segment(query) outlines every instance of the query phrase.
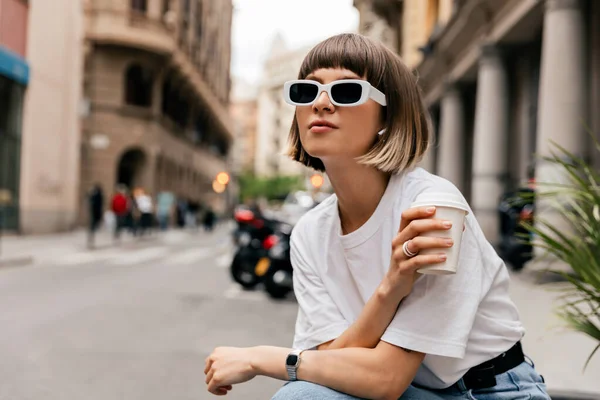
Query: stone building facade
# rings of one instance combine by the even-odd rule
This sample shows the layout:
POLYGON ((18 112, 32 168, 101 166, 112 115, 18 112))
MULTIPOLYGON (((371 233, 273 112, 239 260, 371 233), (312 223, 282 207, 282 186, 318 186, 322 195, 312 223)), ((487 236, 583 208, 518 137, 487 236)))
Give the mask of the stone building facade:
POLYGON ((81 3, 68 0, 57 0, 52 2, 29 2, 29 14, 27 54, 31 70, 31 77, 24 102, 20 187, 20 214, 18 230, 23 233, 42 233, 68 230, 77 224, 78 210, 81 204, 79 197, 79 165, 81 128, 79 108, 81 98, 82 64, 83 16, 81 3), (51 22, 47 15, 53 15, 51 22))
POLYGON ((417 47, 418 55, 413 54, 416 44, 405 34, 399 51, 415 68, 436 128, 437 142, 427 160, 427 168, 451 180, 466 194, 488 238, 495 244, 498 239, 497 207, 500 194, 534 179, 539 182, 547 182, 553 173, 537 156, 549 155, 551 140, 574 153, 585 157, 600 165, 600 161, 585 131, 586 124, 596 135, 600 134, 600 113, 594 112, 600 105, 600 2, 591 0, 454 0, 449 8, 442 0, 413 1, 381 0, 390 7, 402 7, 404 18, 399 29, 410 24, 429 25, 429 17, 439 22, 433 31, 423 28, 426 33, 417 47), (425 12, 417 10, 425 5, 425 12))
POLYGON ((231 115, 235 125, 235 141, 233 150, 232 171, 237 175, 248 172, 253 174, 255 163, 257 132, 257 122, 258 106, 257 99, 244 99, 232 102, 230 109, 231 115))
POLYGON ((83 95, 88 109, 83 120, 81 167, 81 198, 93 183, 100 183, 109 194, 119 182, 131 188, 140 187, 152 194, 167 190, 188 201, 207 203, 218 209, 224 209, 225 196, 212 191, 212 183, 217 174, 228 169, 228 155, 233 139, 228 109, 230 87, 231 29, 233 6, 231 0, 214 1, 206 0, 88 0, 85 9, 85 30, 83 95))
POLYGON ((290 175, 308 175, 310 171, 299 163, 295 162, 285 155, 288 145, 289 130, 294 116, 295 108, 285 103, 282 92, 284 83, 289 80, 296 79, 303 60, 310 49, 309 47, 292 50, 288 49, 282 38, 278 36, 273 41, 269 55, 265 63, 263 76, 258 95, 258 111, 257 134, 255 164, 255 173, 261 176, 290 175))

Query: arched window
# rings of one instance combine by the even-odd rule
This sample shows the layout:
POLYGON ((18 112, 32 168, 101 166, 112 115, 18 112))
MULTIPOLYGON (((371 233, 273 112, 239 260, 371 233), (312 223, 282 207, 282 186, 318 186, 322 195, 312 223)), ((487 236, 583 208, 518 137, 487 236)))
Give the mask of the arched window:
POLYGON ((150 107, 152 103, 153 77, 152 72, 137 64, 131 66, 126 70, 125 77, 125 102, 128 104, 143 107, 150 107))
POLYGON ((142 13, 146 13, 147 9, 147 0, 131 0, 131 9, 138 12, 142 13))

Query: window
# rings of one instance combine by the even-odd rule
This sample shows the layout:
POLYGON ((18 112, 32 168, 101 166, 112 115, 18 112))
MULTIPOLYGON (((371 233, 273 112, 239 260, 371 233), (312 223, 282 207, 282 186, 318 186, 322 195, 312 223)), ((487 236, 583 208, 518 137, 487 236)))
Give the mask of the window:
POLYGON ((199 45, 202 35, 203 25, 203 21, 202 16, 203 18, 203 4, 201 0, 197 2, 196 10, 195 23, 195 38, 199 45))
POLYGON ((179 42, 181 47, 185 50, 189 50, 188 46, 190 30, 190 0, 184 0, 180 2, 181 9, 179 42))
POLYGON ((138 12, 145 13, 146 13, 147 9, 147 0, 131 0, 131 9, 138 12))
POLYGON ((125 100, 126 104, 143 107, 150 107, 152 103, 153 77, 151 71, 148 70, 137 64, 135 64, 128 68, 125 74, 125 100))

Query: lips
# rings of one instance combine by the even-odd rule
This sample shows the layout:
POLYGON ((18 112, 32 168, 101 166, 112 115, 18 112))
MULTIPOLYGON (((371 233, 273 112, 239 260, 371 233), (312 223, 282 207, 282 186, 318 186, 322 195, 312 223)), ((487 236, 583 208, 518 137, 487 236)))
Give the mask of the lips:
POLYGON ((316 120, 310 123, 309 125, 309 129, 315 128, 327 128, 336 129, 339 127, 338 126, 326 120, 325 120, 319 119, 321 120, 316 120))

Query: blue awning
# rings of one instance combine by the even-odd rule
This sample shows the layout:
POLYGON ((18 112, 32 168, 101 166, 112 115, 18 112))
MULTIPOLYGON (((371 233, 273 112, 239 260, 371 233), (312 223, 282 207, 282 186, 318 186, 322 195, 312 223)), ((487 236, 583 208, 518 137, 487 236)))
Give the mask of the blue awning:
POLYGON ((27 85, 29 80, 29 67, 26 61, 18 55, 0 45, 0 74, 9 78, 23 85, 27 85))

